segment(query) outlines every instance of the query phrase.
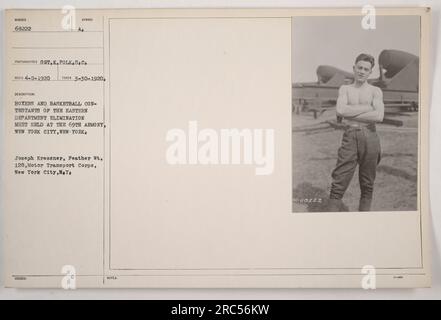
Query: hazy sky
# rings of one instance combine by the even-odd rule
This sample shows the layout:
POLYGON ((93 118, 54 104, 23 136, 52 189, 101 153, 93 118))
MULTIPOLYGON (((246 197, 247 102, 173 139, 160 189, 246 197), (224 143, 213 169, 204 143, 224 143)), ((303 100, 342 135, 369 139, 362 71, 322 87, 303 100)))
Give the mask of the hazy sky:
POLYGON ((419 16, 376 16, 376 30, 364 30, 361 26, 361 17, 349 16, 351 17, 294 17, 292 25, 292 52, 293 56, 292 71, 293 82, 302 82, 317 81, 316 70, 319 65, 331 65, 342 69, 351 72, 355 58, 360 52, 368 53, 374 56, 376 60, 376 65, 371 77, 376 79, 379 75, 378 56, 383 49, 394 49, 406 51, 419 56, 419 16))

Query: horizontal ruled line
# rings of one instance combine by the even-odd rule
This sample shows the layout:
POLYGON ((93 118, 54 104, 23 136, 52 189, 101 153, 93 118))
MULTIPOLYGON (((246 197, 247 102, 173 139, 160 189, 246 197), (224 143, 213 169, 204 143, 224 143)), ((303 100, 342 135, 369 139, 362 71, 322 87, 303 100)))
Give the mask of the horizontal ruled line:
POLYGON ((14 29, 13 33, 103 33, 103 31, 80 31, 76 30, 68 31, 15 31, 14 29))
MULTIPOLYGON (((353 276, 360 277, 360 274, 356 273, 297 273, 284 274, 282 273, 278 274, 271 273, 265 274, 247 274, 242 273, 238 274, 144 274, 146 275, 136 274, 125 275, 119 274, 114 276, 119 277, 178 277, 182 276, 189 277, 214 276, 260 276, 258 277, 265 276, 353 276)), ((396 273, 398 274, 390 273, 377 273, 376 276, 426 276, 426 273, 396 273)), ((12 275, 12 277, 64 277, 65 275, 61 274, 59 275, 12 275)), ((104 276, 106 275, 76 275, 76 277, 93 277, 104 276)))
POLYGON ((105 82, 102 80, 56 80, 58 79, 50 80, 24 80, 14 79, 11 81, 18 82, 55 82, 53 81, 58 82, 94 82, 98 83, 101 82, 105 82))
POLYGON ((12 47, 12 49, 103 49, 103 47, 12 47))
MULTIPOLYGON (((12 63, 12 65, 17 65, 26 66, 30 65, 47 66, 51 66, 58 65, 56 64, 48 64, 30 63, 12 63)), ((60 66, 79 66, 96 65, 103 65, 103 63, 88 63, 86 64, 58 64, 60 66)))

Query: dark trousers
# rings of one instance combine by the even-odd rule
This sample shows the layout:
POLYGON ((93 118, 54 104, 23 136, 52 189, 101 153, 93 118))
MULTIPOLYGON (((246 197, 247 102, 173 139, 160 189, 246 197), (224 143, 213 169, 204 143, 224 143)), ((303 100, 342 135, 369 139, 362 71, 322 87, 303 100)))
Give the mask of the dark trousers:
POLYGON ((366 128, 356 128, 350 127, 344 131, 341 146, 338 151, 338 157, 336 166, 332 173, 332 183, 330 195, 330 199, 342 199, 342 198, 350 183, 358 164, 359 168, 359 180, 362 199, 372 199, 374 182, 376 175, 376 168, 381 158, 381 150, 379 138, 374 127, 366 128))

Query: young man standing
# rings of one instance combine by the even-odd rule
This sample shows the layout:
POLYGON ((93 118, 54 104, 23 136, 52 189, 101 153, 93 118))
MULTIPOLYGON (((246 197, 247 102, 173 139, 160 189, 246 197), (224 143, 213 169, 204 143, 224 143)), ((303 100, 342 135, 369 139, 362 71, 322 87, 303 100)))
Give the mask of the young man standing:
POLYGON ((356 59, 353 69, 354 73, 354 83, 349 85, 341 85, 336 106, 337 115, 343 118, 345 129, 341 145, 338 151, 338 158, 336 166, 332 173, 332 183, 328 210, 331 212, 340 211, 343 196, 351 181, 357 165, 359 166, 359 181, 361 194, 358 211, 370 211, 377 164, 379 163, 381 150, 380 143, 376 130, 376 122, 383 122, 384 106, 382 92, 380 88, 370 85, 367 81, 372 72, 375 62, 374 58, 367 54, 360 54, 356 59))

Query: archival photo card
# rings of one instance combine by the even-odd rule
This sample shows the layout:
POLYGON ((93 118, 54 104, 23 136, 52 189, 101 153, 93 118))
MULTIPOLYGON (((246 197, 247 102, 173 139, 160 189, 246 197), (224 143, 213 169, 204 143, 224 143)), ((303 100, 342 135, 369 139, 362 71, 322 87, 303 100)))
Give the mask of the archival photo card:
POLYGON ((428 182, 428 139, 430 12, 427 8, 381 8, 363 13, 362 8, 342 9, 206 9, 202 10, 136 9, 78 9, 69 7, 64 10, 7 10, 5 17, 5 53, 3 193, 5 260, 4 280, 7 287, 94 288, 380 288, 428 287, 431 281, 428 182))

